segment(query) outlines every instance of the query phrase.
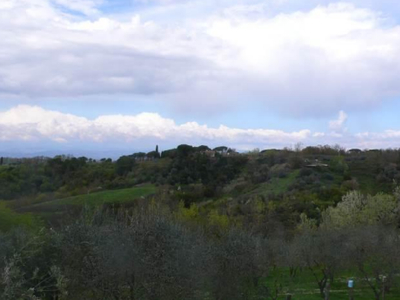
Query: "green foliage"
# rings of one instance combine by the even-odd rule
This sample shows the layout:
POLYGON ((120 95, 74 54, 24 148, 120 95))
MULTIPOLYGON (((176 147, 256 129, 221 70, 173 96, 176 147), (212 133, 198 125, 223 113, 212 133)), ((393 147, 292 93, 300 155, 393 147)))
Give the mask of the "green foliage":
POLYGON ((25 227, 23 228, 34 230, 41 226, 41 223, 39 219, 33 215, 28 213, 21 214, 15 212, 7 206, 7 202, 0 201, 0 232, 5 232, 17 227, 25 227))
POLYGON ((325 146, 278 150, 254 151, 250 154, 238 154, 224 146, 212 151, 206 146, 179 145, 176 149, 164 151, 160 157, 154 152, 124 156, 114 162, 109 159, 95 160, 61 156, 45 160, 24 160, 11 164, 7 158, 0 167, 0 198, 12 201, 0 202, 0 232, 0 238, 0 299, 221 299, 281 299, 290 292, 294 299, 321 299, 326 284, 331 283, 331 299, 345 299, 347 277, 356 278, 356 299, 378 299, 385 290, 387 299, 397 299, 399 294, 396 285, 400 268, 399 211, 400 187, 390 194, 400 176, 400 150, 353 151, 347 153, 339 147, 325 146), (42 227, 36 216, 44 216, 53 229, 34 230, 42 227), (16 232, 16 228, 32 229, 33 234, 16 232), (322 163, 310 167, 309 162, 318 161, 322 163), (78 217, 83 210, 86 216, 78 217), (387 282, 383 282, 382 275, 386 276, 387 282))
MULTIPOLYGON (((287 191, 288 191, 289 187, 294 183, 299 174, 298 170, 292 172, 286 176, 283 177, 279 176, 272 179, 267 183, 261 185, 262 193, 267 194, 281 194, 287 191)), ((281 171, 276 171, 279 172, 281 171)))
POLYGON ((329 166, 330 164, 330 167, 333 171, 344 174, 347 172, 349 168, 345 161, 345 157, 341 156, 334 156, 331 160, 329 166))
POLYGON ((172 185, 179 184, 185 185, 199 182, 206 186, 205 189, 205 197, 213 197, 218 191, 218 187, 224 185, 232 180, 241 172, 247 161, 246 157, 239 156, 227 157, 219 156, 214 158, 208 156, 204 153, 198 152, 186 145, 182 145, 177 148, 178 156, 171 163, 167 177, 168 183, 172 185))
POLYGON ((219 230, 227 230, 229 227, 229 218, 225 215, 219 214, 218 211, 214 210, 213 210, 209 213, 208 217, 208 221, 211 226, 215 227, 219 230))
MULTIPOLYGON (((172 300, 217 299, 230 300, 281 299, 288 294, 292 294, 294 299, 320 299, 321 292, 327 283, 331 282, 331 299, 342 299, 347 293, 346 282, 349 277, 355 279, 356 285, 354 293, 357 299, 374 299, 387 287, 386 299, 398 299, 399 291, 396 285, 399 281, 396 271, 400 265, 398 253, 400 243, 396 229, 374 227, 339 230, 323 230, 313 226, 297 234, 294 238, 266 237, 229 225, 222 230, 211 230, 216 224, 191 222, 200 216, 201 212, 195 205, 185 209, 182 203, 174 214, 157 202, 145 203, 134 210, 127 211, 123 210, 110 212, 99 211, 83 216, 70 225, 33 234, 22 231, 11 232, 7 235, 0 235, 0 255, 5 259, 0 262, 0 299, 111 299, 117 297, 121 299, 141 299, 145 300, 162 299, 172 300), (378 275, 386 275, 385 285, 378 275), (192 226, 187 226, 189 220, 192 226)), ((221 220, 221 215, 214 211, 212 218, 221 220)))
POLYGON ((397 224, 399 209, 397 200, 393 195, 378 194, 374 196, 368 195, 364 195, 357 191, 353 191, 343 196, 342 201, 335 207, 331 207, 326 210, 323 215, 323 225, 330 228, 337 227, 348 227, 360 225, 364 225, 387 224, 392 225, 397 224))
POLYGON ((181 201, 178 206, 178 208, 175 214, 176 217, 180 220, 191 222, 194 222, 199 219, 200 214, 198 206, 194 203, 191 204, 189 208, 185 208, 185 205, 183 201, 181 201))
POLYGON ((116 166, 115 164, 116 169, 116 173, 121 176, 126 175, 133 170, 133 168, 135 164, 135 158, 134 158, 130 156, 121 156, 116 162, 116 166))

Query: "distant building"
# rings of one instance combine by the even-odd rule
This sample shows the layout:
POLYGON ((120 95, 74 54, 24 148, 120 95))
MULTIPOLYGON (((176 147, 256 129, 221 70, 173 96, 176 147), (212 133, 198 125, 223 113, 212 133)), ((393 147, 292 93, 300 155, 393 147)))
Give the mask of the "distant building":
POLYGON ((226 156, 236 156, 240 154, 234 149, 229 148, 229 149, 221 155, 226 156))
POLYGON ((363 151, 359 149, 351 149, 347 151, 351 154, 359 154, 363 151))
POLYGON ((216 153, 216 151, 210 150, 205 150, 207 151, 202 152, 209 157, 214 158, 216 153))
POLYGON ((305 160, 306 166, 307 167, 313 168, 322 167, 327 167, 330 165, 322 163, 317 159, 316 159, 312 162, 308 161, 310 160, 305 160))
POLYGON ((240 154, 233 149, 220 147, 213 150, 208 150, 202 151, 200 152, 210 157, 214 158, 217 154, 226 157, 239 155, 240 154))

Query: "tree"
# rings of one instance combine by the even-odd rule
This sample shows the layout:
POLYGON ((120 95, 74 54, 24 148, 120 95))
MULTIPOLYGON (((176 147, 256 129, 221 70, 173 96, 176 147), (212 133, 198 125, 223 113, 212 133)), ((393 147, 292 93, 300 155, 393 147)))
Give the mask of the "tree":
POLYGON ((122 156, 117 160, 115 165, 116 169, 116 173, 121 176, 123 176, 127 175, 127 173, 131 172, 135 164, 135 160, 133 157, 129 156, 122 156))
POLYGON ((368 195, 364 195, 357 191, 351 191, 342 197, 342 202, 338 203, 337 207, 329 207, 323 214, 323 226, 327 228, 335 228, 346 227, 350 228, 355 225, 394 224, 396 224, 398 216, 398 202, 394 196, 380 193, 374 196, 368 195))
POLYGON ((307 268, 312 274, 317 284, 322 298, 325 298, 325 293, 329 283, 333 282, 338 271, 345 267, 343 257, 343 248, 336 246, 346 243, 347 237, 344 231, 330 230, 307 230, 300 235, 295 237, 291 246, 295 252, 299 253, 298 259, 299 259, 298 265, 307 268))
POLYGON ((227 232, 220 241, 215 244, 213 255, 213 262, 210 270, 212 273, 212 288, 215 299, 220 300, 249 299, 253 296, 258 295, 268 296, 268 288, 263 284, 261 279, 266 276, 268 268, 266 261, 266 257, 263 252, 263 244, 261 240, 244 232, 232 229, 227 232))
POLYGON ((400 241, 398 233, 395 229, 375 225, 373 226, 367 226, 348 231, 352 242, 347 243, 346 247, 346 251, 350 265, 355 266, 361 274, 361 276, 370 288, 373 293, 376 300, 382 299, 383 293, 390 293, 390 290, 394 283, 394 280, 400 266, 400 241))
POLYGON ((70 297, 82 299, 90 298, 101 299, 134 299, 155 300, 162 299, 171 300, 204 299, 207 266, 209 265, 207 258, 209 251, 201 231, 192 230, 174 220, 163 213, 161 208, 157 206, 148 208, 142 206, 139 210, 128 215, 120 211, 108 214, 100 211, 89 218, 83 218, 71 226, 64 228, 61 233, 58 251, 62 252, 64 273, 69 277, 70 297))

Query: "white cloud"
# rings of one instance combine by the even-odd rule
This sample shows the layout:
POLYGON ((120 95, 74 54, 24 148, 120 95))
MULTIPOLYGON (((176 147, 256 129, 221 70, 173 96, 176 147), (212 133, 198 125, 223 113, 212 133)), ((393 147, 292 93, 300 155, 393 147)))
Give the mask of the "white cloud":
MULTIPOLYGON (((0 7, 0 94, 22 95, 34 98, 123 93, 134 94, 163 94, 169 104, 182 110, 189 109, 206 112, 229 109, 241 102, 261 102, 266 108, 286 114, 302 116, 328 115, 340 109, 349 111, 370 109, 379 105, 386 99, 400 94, 398 75, 400 71, 400 27, 389 24, 379 13, 344 3, 317 7, 312 10, 268 16, 264 4, 225 5, 209 17, 200 16, 190 21, 175 20, 166 24, 142 19, 133 13, 129 20, 122 20, 97 12, 100 1, 91 0, 79 1, 56 0, 59 4, 92 16, 91 19, 69 15, 59 10, 49 0, 3 0, 0 7)), ((196 7, 201 2, 193 2, 192 6, 196 7)))
POLYGON ((374 148, 378 149, 393 148, 399 148, 400 142, 400 130, 386 130, 382 132, 364 132, 356 134, 355 138, 360 146, 360 148, 367 148, 372 149, 374 148))
POLYGON ((311 133, 308 129, 295 132, 285 132, 280 130, 260 129, 246 129, 230 128, 222 125, 216 128, 211 128, 206 125, 201 125, 195 122, 190 122, 179 125, 173 120, 165 118, 155 113, 141 113, 137 115, 115 115, 101 116, 93 120, 77 116, 44 109, 37 106, 20 105, 4 112, 0 112, 0 141, 37 140, 50 140, 63 143, 80 141, 85 142, 106 143, 112 141, 117 141, 121 143, 133 142, 143 139, 176 142, 182 141, 189 142, 208 142, 212 143, 227 142, 234 145, 249 144, 289 145, 294 142, 304 140, 310 137, 311 133))
POLYGON ((313 137, 324 137, 325 135, 325 133, 321 132, 315 132, 313 135, 313 137))
POLYGON ((343 132, 347 130, 347 128, 345 128, 345 124, 348 118, 347 114, 343 111, 340 111, 338 117, 338 119, 330 121, 329 123, 329 127, 333 132, 338 133, 343 132))
POLYGON ((247 73, 254 81, 248 84, 258 90, 258 97, 263 98, 266 104, 272 103, 284 111, 294 114, 322 115, 342 107, 348 110, 361 110, 370 108, 380 104, 389 96, 400 92, 396 87, 398 80, 399 61, 396 57, 400 44, 400 27, 385 26, 384 21, 379 14, 369 10, 357 8, 349 4, 336 4, 327 6, 320 6, 310 11, 279 15, 272 18, 258 18, 251 20, 247 18, 236 20, 218 18, 207 28, 210 35, 223 40, 238 50, 236 54, 221 60, 227 66, 233 65, 247 73))
POLYGON ((338 144, 347 148, 380 148, 397 147, 400 143, 400 130, 386 130, 382 132, 365 132, 352 134, 341 130, 347 117, 342 111, 332 128, 332 122, 329 123, 331 132, 314 132, 308 129, 291 132, 281 130, 261 128, 251 129, 244 129, 224 126, 212 127, 194 122, 178 124, 172 119, 163 117, 156 113, 142 113, 135 115, 105 115, 92 119, 45 109, 38 106, 20 105, 0 113, 0 142, 8 142, 29 141, 29 143, 37 142, 41 143, 52 142, 58 143, 63 147, 77 145, 78 149, 81 145, 90 145, 90 150, 111 147, 132 149, 132 145, 141 149, 150 149, 156 144, 161 144, 165 147, 173 147, 182 143, 194 144, 219 145, 224 144, 240 150, 246 150, 254 148, 280 148, 301 143, 305 145, 313 145, 338 144))

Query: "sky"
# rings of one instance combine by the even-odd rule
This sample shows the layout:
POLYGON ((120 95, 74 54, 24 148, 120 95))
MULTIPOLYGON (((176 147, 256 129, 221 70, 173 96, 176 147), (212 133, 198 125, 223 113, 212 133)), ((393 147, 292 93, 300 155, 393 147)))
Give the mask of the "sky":
POLYGON ((394 0, 316 1, 312 0, 0 0, 0 155, 17 156, 60 153, 98 157, 154 150, 156 144, 163 150, 183 144, 218 146, 225 145, 241 151, 260 149, 291 147, 297 144, 308 145, 340 145, 346 148, 399 148, 400 141, 400 1, 394 0))

